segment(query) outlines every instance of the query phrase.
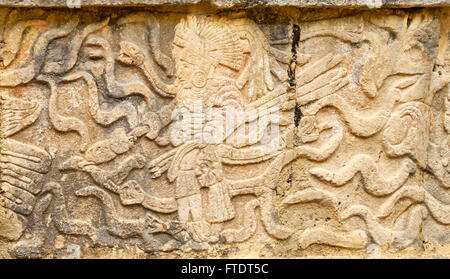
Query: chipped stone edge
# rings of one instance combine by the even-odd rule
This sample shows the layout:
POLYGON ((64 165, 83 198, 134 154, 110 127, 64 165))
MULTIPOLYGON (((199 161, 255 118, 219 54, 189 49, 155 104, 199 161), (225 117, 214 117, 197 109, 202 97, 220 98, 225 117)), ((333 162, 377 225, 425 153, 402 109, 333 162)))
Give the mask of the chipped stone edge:
POLYGON ((0 7, 9 7, 34 8, 38 7, 49 8, 72 8, 95 7, 150 7, 173 6, 192 6, 209 5, 214 8, 220 9, 229 8, 246 8, 269 7, 286 7, 309 8, 401 8, 424 7, 450 7, 450 0, 332 0, 328 1, 318 0, 115 0, 111 1, 91 0, 0 0, 0 7))

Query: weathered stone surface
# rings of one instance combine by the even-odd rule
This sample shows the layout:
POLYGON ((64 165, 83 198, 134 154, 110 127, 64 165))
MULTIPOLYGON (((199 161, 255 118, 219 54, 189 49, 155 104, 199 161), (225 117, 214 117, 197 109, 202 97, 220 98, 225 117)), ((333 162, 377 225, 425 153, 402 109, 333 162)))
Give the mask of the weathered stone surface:
MULTIPOLYGON (((45 9, 0 8, 0 180, 1 184, 0 231, 2 257, 86 257, 190 257, 194 255, 213 257, 427 257, 450 255, 450 58, 449 45, 450 23, 449 8, 357 10, 299 10, 295 8, 228 10, 217 13, 200 5, 191 13, 154 12, 139 8, 45 9)), ((279 1, 280 5, 330 5, 338 1, 279 1)), ((384 1, 385 5, 420 5, 419 1, 384 1)), ((359 7, 369 1, 339 1, 341 5, 359 7)), ((56 7, 63 1, 33 1, 33 3, 56 7)), ((214 1, 215 7, 230 7, 242 3, 214 1)), ((8 5, 34 5, 26 1, 16 1, 8 5)), ((423 4, 449 4, 444 1, 431 1, 423 4)), ((122 1, 129 5, 142 1, 122 1)))
POLYGON ((450 0, 209 0, 205 1, 195 0, 119 0, 113 1, 91 0, 0 0, 0 5, 12 7, 68 7, 72 8, 80 5, 85 7, 92 6, 100 6, 105 7, 112 6, 116 7, 121 6, 163 6, 167 5, 176 6, 183 5, 210 4, 215 7, 220 8, 264 7, 275 6, 283 7, 287 6, 304 8, 302 7, 337 8, 400 8, 419 7, 450 6, 450 0))

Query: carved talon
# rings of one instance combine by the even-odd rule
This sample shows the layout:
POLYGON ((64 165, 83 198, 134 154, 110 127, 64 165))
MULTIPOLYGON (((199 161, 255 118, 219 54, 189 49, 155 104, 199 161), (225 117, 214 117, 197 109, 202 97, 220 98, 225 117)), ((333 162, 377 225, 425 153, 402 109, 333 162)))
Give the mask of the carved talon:
POLYGON ((168 225, 164 222, 161 220, 150 215, 147 215, 146 218, 146 222, 149 229, 148 230, 149 233, 155 233, 166 232, 168 229, 168 225))

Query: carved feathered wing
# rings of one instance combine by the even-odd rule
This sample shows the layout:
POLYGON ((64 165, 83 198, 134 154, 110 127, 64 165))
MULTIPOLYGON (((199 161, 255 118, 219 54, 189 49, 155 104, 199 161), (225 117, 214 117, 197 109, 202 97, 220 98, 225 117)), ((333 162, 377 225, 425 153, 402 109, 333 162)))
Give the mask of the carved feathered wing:
POLYGON ((42 109, 42 105, 35 101, 22 100, 15 98, 1 96, 0 98, 1 104, 1 133, 3 137, 8 137, 22 130, 30 125, 36 121, 42 109))
POLYGON ((19 142, 12 139, 5 139, 2 144, 2 148, 0 151, 0 183, 3 193, 2 192, 4 206, 24 215, 30 214, 34 204, 34 196, 41 191, 44 174, 49 171, 52 159, 48 152, 35 146, 19 142))

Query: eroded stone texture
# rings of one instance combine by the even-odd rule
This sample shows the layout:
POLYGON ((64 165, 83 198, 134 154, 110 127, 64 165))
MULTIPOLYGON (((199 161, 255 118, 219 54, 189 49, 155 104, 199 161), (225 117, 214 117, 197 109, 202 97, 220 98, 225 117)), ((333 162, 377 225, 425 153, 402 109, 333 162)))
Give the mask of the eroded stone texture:
POLYGON ((91 0, 0 0, 0 5, 12 7, 66 7, 73 8, 83 6, 112 6, 116 7, 121 6, 149 6, 153 7, 162 6, 167 6, 194 5, 202 3, 208 3, 215 7, 220 8, 265 7, 272 6, 310 7, 317 8, 315 7, 323 8, 330 7, 335 8, 339 7, 352 8, 378 8, 382 7, 397 8, 444 6, 450 6, 449 0, 202 0, 204 1, 196 0, 119 0, 113 1, 91 0))
POLYGON ((449 20, 448 9, 349 11, 340 14, 290 10, 284 14, 271 11, 233 11, 217 14, 195 13, 160 13, 137 9, 95 10, 68 10, 4 8, 0 10, 1 184, 0 232, 3 257, 108 257, 275 256, 345 256, 356 257, 405 256, 415 250, 414 256, 448 256, 450 241, 450 167, 449 20))

